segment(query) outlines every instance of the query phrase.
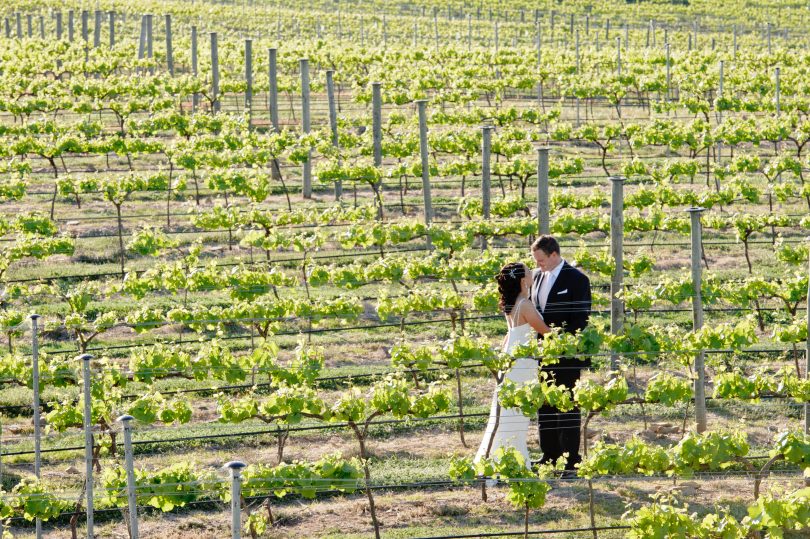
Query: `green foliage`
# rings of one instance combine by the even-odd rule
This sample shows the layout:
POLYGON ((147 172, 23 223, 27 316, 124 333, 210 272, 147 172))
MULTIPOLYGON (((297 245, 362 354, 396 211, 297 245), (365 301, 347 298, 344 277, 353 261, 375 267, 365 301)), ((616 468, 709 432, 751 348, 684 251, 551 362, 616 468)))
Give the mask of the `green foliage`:
POLYGON ((506 497, 516 508, 539 509, 544 505, 546 497, 551 488, 543 479, 549 476, 553 466, 549 465, 540 466, 537 471, 532 471, 522 455, 513 447, 499 447, 491 458, 482 460, 474 464, 469 458, 453 458, 448 472, 451 479, 458 482, 469 483, 482 476, 486 478, 496 478, 509 486, 509 492, 506 497))
POLYGON ((662 347, 654 327, 646 327, 639 324, 633 324, 625 323, 622 328, 621 332, 615 335, 607 335, 605 339, 610 350, 619 354, 631 354, 634 359, 641 361, 657 361, 662 347))
POLYGON ((648 444, 635 437, 621 445, 604 443, 600 441, 596 443, 587 456, 579 466, 578 475, 588 478, 592 478, 601 475, 628 475, 637 474, 652 475, 666 472, 671 466, 671 458, 667 450, 661 447, 648 444))
POLYGON ((740 463, 742 458, 748 454, 749 447, 743 432, 688 433, 678 444, 669 448, 665 448, 647 443, 635 438, 622 445, 597 442, 579 467, 580 475, 591 478, 600 475, 614 475, 640 473, 647 475, 660 474, 681 477, 689 477, 698 471, 713 471, 726 469, 740 463))
MULTIPOLYGON (((370 400, 368 401, 369 409, 379 413, 389 413, 396 418, 402 418, 409 417, 426 418, 449 409, 451 400, 448 390, 435 383, 431 384, 425 393, 414 393, 411 387, 402 377, 388 376, 372 386, 370 400)), ((341 420, 336 417, 332 419, 341 420)))
POLYGON ((770 452, 770 457, 780 456, 791 464, 804 468, 810 467, 810 436, 798 431, 785 431, 774 436, 774 447, 770 452))
POLYGON ((401 318, 417 312, 430 312, 438 310, 461 310, 464 306, 463 298, 453 290, 443 290, 430 287, 412 291, 406 296, 392 298, 381 292, 377 302, 377 314, 381 320, 389 320, 395 316, 401 318))
POLYGON ((692 383, 688 380, 665 373, 658 373, 649 380, 646 390, 644 398, 646 402, 660 403, 666 406, 672 406, 678 403, 686 403, 690 402, 693 392, 692 383))
POLYGON ((618 376, 612 376, 607 382, 599 383, 590 379, 582 379, 578 380, 573 390, 574 400, 580 408, 586 411, 593 412, 600 412, 605 414, 620 403, 626 401, 628 393, 628 387, 626 379, 620 375, 618 376))
POLYGON ((127 249, 133 251, 142 256, 157 256, 163 249, 176 247, 178 243, 169 239, 169 237, 158 228, 154 226, 145 225, 140 229, 134 233, 132 239, 126 244, 127 249))
POLYGON ((687 537, 699 539, 745 539, 749 534, 749 524, 738 522, 736 518, 725 510, 719 513, 712 513, 701 518, 695 513, 688 513, 688 505, 678 505, 662 496, 654 499, 653 503, 635 510, 628 511, 622 518, 632 527, 627 536, 634 539, 655 539, 663 537, 687 537))
POLYGON ((715 376, 713 398, 731 398, 755 400, 763 395, 776 392, 777 384, 774 378, 759 373, 746 377, 741 372, 722 372, 715 376))
MULTIPOLYGON (((147 505, 166 513, 193 502, 209 499, 211 492, 227 493, 227 486, 217 479, 213 473, 198 471, 192 462, 185 462, 175 464, 153 471, 134 469, 137 505, 147 505)), ((100 480, 105 493, 102 502, 113 507, 127 507, 127 481, 125 468, 119 465, 104 468, 100 480)))
POLYGON ((590 356, 598 352, 604 339, 603 333, 597 328, 589 324, 584 330, 578 330, 574 333, 569 333, 560 328, 552 328, 551 332, 545 334, 540 354, 545 365, 558 363, 560 358, 567 357, 590 356))
POLYGON ((803 530, 810 528, 810 488, 803 488, 781 497, 774 495, 767 495, 759 498, 753 505, 748 507, 748 515, 746 519, 754 528, 766 531, 769 537, 779 538, 784 537, 784 531, 803 530))
POLYGON ((63 499, 54 492, 53 486, 33 477, 25 477, 16 485, 9 494, 3 493, 3 500, 0 504, 0 518, 5 518, 14 515, 18 515, 30 522, 38 518, 44 521, 56 518, 69 509, 72 503, 63 499))
POLYGON ((732 466, 748 453, 749 447, 744 433, 736 431, 734 432, 711 432, 703 434, 688 433, 672 450, 673 473, 683 477, 689 477, 694 471, 703 470, 721 470, 732 466))
POLYGON ((529 417, 535 416, 539 408, 545 405, 551 406, 563 411, 573 410, 573 405, 571 391, 562 384, 554 384, 546 372, 540 372, 538 380, 531 380, 519 386, 510 380, 505 379, 498 391, 498 396, 501 406, 505 408, 519 409, 525 415, 529 417))
POLYGON ((249 465, 242 473, 242 494, 248 497, 273 495, 280 498, 290 495, 297 495, 312 500, 318 493, 336 490, 348 493, 354 492, 359 486, 363 475, 360 463, 356 458, 346 460, 338 453, 325 455, 316 462, 308 463, 304 462, 282 463, 276 466, 260 465, 249 465))

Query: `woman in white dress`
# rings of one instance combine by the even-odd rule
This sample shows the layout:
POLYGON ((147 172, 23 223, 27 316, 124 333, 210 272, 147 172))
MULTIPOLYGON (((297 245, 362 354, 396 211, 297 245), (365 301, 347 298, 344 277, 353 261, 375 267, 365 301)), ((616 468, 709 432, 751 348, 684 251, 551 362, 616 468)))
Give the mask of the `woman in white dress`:
MULTIPOLYGON (((511 353, 516 346, 528 344, 538 333, 545 334, 550 330, 533 304, 529 299, 532 280, 532 273, 524 263, 510 263, 503 267, 496 277, 500 295, 499 305, 505 316, 508 330, 502 345, 503 352, 511 353)), ((474 460, 476 462, 486 457, 494 455, 498 447, 515 447, 523 456, 528 467, 530 462, 527 444, 527 437, 530 419, 518 409, 505 409, 497 405, 500 383, 494 390, 488 423, 480 446, 474 460)), ((502 379, 508 379, 519 386, 538 377, 538 361, 530 358, 517 358, 502 379)))

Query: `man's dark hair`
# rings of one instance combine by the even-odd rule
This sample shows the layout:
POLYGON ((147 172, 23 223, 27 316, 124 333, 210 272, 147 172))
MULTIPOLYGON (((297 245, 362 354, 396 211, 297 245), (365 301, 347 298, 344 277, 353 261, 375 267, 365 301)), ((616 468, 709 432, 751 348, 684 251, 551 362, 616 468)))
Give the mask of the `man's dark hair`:
POLYGON ((556 239, 550 235, 540 235, 534 242, 531 247, 532 251, 541 250, 547 255, 550 255, 555 252, 560 254, 560 246, 556 239))

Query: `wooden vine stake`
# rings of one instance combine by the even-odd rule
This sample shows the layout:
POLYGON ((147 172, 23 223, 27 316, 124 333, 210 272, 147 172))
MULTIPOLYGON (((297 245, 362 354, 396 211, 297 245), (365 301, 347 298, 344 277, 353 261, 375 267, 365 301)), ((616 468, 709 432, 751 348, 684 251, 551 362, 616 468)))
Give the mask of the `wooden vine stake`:
MULTIPOLYGON (((702 277, 701 255, 702 229, 700 218, 703 208, 692 207, 688 209, 691 221, 691 263, 693 287, 693 329, 697 331, 703 327, 703 315, 701 285, 702 277)), ((696 429, 698 433, 704 432, 707 425, 705 387, 705 368, 704 364, 705 350, 697 350, 695 357, 695 376, 694 385, 696 429)))

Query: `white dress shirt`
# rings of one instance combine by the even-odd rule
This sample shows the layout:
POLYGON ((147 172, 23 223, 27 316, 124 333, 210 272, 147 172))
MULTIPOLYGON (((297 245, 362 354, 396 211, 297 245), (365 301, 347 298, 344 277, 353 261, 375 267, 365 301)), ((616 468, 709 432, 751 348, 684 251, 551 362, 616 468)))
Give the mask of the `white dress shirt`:
POLYGON ((542 275, 539 289, 537 293, 537 303, 540 307, 540 311, 544 312, 549 293, 559 274, 565 262, 565 260, 561 258, 559 264, 551 270, 546 272, 542 272, 542 275))

